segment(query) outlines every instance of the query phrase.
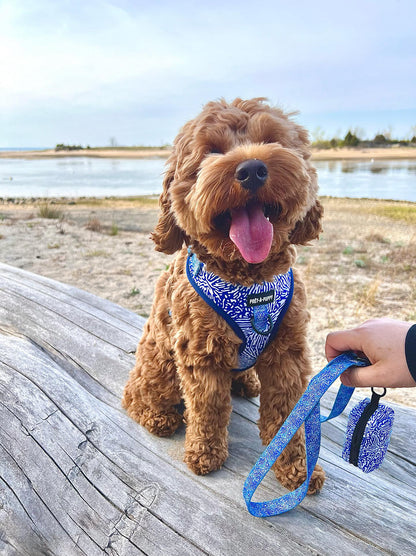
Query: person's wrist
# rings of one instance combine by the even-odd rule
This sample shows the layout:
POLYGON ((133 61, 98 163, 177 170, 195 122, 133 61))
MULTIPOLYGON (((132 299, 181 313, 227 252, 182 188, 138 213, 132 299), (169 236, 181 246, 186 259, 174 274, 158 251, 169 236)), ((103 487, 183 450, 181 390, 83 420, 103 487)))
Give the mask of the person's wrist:
POLYGON ((413 379, 416 383, 416 323, 414 325, 410 327, 407 333, 405 341, 405 352, 406 360, 409 371, 413 379))

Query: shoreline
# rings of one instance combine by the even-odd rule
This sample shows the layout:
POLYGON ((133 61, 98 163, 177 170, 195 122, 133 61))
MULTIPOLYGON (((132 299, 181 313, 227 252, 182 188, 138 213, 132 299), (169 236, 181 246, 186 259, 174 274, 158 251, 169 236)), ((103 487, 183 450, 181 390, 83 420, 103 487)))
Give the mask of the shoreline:
MULTIPOLYGON (((102 158, 141 159, 152 158, 168 158, 172 149, 152 148, 136 148, 126 147, 124 148, 95 148, 70 151, 57 151, 50 149, 39 151, 0 151, 0 159, 10 158, 15 159, 35 159, 77 157, 102 158)), ((359 148, 316 149, 312 147, 312 160, 320 160, 324 161, 339 160, 362 160, 383 159, 387 160, 408 159, 416 159, 416 147, 359 148)))
MULTIPOLYGON (((70 210, 78 207, 92 210, 97 209, 112 209, 119 210, 131 208, 152 209, 159 207, 159 194, 149 194, 147 195, 129 196, 121 197, 123 196, 85 197, 87 196, 75 197, 62 196, 58 197, 8 197, 0 196, 0 205, 3 209, 36 208, 43 206, 53 206, 60 207, 70 210)), ((347 196, 339 197, 328 195, 319 195, 320 202, 329 202, 333 201, 343 202, 358 203, 363 202, 372 204, 374 206, 387 204, 398 207, 403 206, 409 207, 412 210, 416 209, 416 201, 363 197, 349 197, 347 196)))
POLYGON ((416 159, 416 147, 400 147, 378 148, 362 148, 358 147, 356 148, 321 149, 312 148, 312 160, 316 161, 319 160, 325 161, 348 160, 391 160, 416 159))
POLYGON ((94 158, 112 158, 135 159, 158 158, 168 158, 171 152, 171 149, 153 148, 133 148, 128 147, 124 148, 97 148, 74 150, 71 151, 50 149, 38 151, 0 151, 0 158, 27 159, 62 158, 70 157, 71 158, 83 157, 94 158))

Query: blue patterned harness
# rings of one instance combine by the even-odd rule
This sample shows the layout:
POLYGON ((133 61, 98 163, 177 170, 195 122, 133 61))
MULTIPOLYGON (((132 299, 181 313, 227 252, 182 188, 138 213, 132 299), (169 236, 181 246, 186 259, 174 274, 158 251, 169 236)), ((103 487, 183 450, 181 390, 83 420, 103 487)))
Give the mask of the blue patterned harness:
POLYGON ((289 306, 293 293, 293 274, 291 268, 287 273, 274 276, 273 282, 265 282, 247 287, 237 284, 232 284, 225 281, 213 273, 206 271, 205 265, 198 260, 195 254, 190 252, 186 264, 186 270, 188 278, 191 284, 204 301, 226 320, 233 330, 242 341, 239 351, 238 367, 233 371, 243 371, 253 366, 261 353, 275 336, 282 320, 289 306))

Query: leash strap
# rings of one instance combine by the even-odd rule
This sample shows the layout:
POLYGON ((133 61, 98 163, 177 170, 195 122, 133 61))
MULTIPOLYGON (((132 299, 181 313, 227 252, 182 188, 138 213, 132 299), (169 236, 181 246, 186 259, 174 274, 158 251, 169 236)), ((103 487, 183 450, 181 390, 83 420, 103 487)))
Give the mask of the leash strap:
POLYGON ((243 495, 249 512, 253 515, 259 517, 266 517, 280 514, 292 509, 301 502, 306 495, 311 477, 319 455, 321 436, 321 423, 338 416, 344 410, 352 395, 354 388, 341 385, 338 392, 331 411, 327 418, 320 415, 320 400, 331 385, 345 370, 352 366, 366 366, 370 364, 368 360, 360 358, 352 352, 347 352, 334 359, 319 373, 312 378, 306 390, 276 435, 262 454, 248 475, 243 488, 243 495), (271 501, 261 502, 251 502, 254 493, 276 460, 303 423, 305 423, 305 432, 307 475, 306 480, 297 489, 271 501))

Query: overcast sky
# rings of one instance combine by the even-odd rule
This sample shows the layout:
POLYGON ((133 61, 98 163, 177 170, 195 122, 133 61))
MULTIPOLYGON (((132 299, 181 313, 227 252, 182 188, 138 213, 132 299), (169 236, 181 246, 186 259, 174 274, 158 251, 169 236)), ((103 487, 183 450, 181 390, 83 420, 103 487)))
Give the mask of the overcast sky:
POLYGON ((122 145, 171 143, 181 124, 198 113, 204 102, 217 98, 265 96, 273 103, 289 110, 300 110, 297 120, 315 134, 319 125, 328 138, 358 126, 367 137, 391 129, 393 136, 408 137, 416 123, 416 0, 335 1, 277 0, 211 0, 207 2, 186 0, 0 0, 0 147, 49 147, 61 142, 95 146, 109 144, 112 138, 122 145))

